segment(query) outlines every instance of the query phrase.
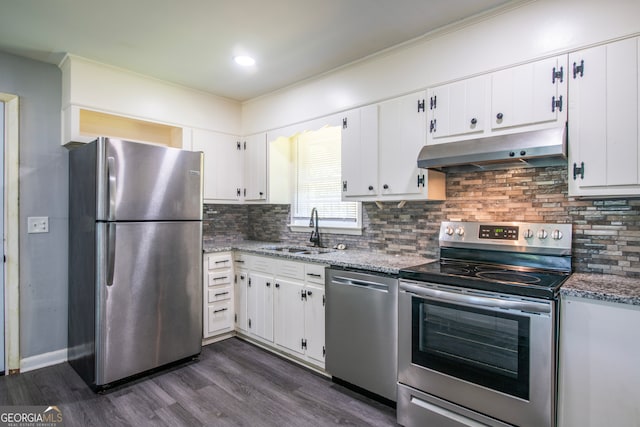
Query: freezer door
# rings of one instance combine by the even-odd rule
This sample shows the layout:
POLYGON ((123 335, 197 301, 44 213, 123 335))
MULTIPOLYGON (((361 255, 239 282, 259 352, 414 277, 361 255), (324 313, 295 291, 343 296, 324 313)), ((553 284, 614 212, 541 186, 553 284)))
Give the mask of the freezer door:
POLYGON ((200 222, 165 222, 149 223, 130 222, 126 223, 97 223, 98 264, 96 298, 96 387, 197 354, 201 351, 202 327, 202 234, 200 222))
POLYGON ((100 137, 97 142, 98 147, 97 166, 97 221, 133 221, 198 220, 202 219, 202 167, 203 157, 202 153, 154 145, 100 137))

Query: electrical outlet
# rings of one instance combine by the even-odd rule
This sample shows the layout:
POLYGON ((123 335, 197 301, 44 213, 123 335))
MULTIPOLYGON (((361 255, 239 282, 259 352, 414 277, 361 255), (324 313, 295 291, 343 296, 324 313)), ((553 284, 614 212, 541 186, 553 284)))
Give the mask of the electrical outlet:
POLYGON ((48 217, 28 217, 28 233, 48 233, 49 229, 48 217))

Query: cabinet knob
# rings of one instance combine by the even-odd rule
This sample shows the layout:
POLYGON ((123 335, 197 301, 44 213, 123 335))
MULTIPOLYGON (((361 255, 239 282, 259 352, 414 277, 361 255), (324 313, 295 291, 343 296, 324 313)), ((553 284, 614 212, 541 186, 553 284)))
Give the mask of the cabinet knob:
POLYGON ((312 295, 312 291, 308 290, 307 291, 307 295, 310 296, 312 295))
POLYGON ((503 113, 498 113, 496 116, 496 117, 498 120, 502 120, 503 118, 503 113))
POLYGON ((477 123, 477 119, 476 118, 472 118, 471 120, 471 124, 474 125, 478 124, 477 123))
POLYGON ((370 185, 368 188, 369 191, 371 191, 375 188, 374 187, 370 185))
POLYGON ((385 190, 389 188, 390 187, 386 184, 384 184, 383 186, 383 190, 384 188, 385 190))

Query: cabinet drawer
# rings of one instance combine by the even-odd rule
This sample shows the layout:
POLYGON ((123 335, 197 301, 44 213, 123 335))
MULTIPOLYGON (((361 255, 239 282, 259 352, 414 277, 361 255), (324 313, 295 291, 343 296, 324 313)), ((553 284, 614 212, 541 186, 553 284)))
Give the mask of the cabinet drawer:
POLYGON ((251 256, 244 253, 236 252, 235 251, 234 256, 233 263, 236 268, 244 269, 248 269, 250 260, 252 258, 251 256))
POLYGON ((275 261, 271 258, 263 257, 251 257, 250 264, 250 271, 256 271, 268 273, 272 273, 274 269, 274 265, 275 261))
POLYGON ((304 264, 299 262, 291 261, 279 261, 277 268, 277 276, 280 277, 280 276, 294 278, 304 280, 304 264))
POLYGON ((306 281, 324 285, 325 281, 325 266, 321 265, 307 264, 305 266, 305 277, 306 281))
POLYGON ((227 255, 223 255, 217 256, 213 255, 208 257, 207 264, 205 267, 208 270, 212 270, 228 268, 232 267, 232 261, 230 255, 226 254, 227 255))
POLYGON ((217 301, 226 300, 230 299, 232 294, 232 288, 229 286, 224 286, 220 287, 211 288, 207 290, 208 297, 207 302, 212 303, 217 301))
POLYGON ((219 331, 231 328, 233 325, 233 312, 231 304, 231 301, 223 301, 212 304, 208 306, 208 323, 207 332, 209 335, 219 331))
POLYGON ((207 282, 208 286, 212 286, 227 285, 232 282, 231 270, 225 270, 227 271, 215 272, 207 272, 207 282))

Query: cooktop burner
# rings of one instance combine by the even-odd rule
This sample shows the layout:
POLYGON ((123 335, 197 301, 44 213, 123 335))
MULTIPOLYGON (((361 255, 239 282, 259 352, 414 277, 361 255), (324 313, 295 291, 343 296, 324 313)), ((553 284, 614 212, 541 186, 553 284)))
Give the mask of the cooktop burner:
POLYGON ((497 292, 550 299, 554 297, 564 281, 569 277, 569 273, 543 270, 519 270, 517 266, 510 266, 459 261, 442 260, 438 262, 434 262, 411 267, 400 270, 400 277, 439 284, 445 284, 497 292))

